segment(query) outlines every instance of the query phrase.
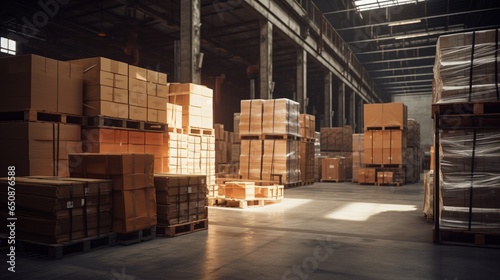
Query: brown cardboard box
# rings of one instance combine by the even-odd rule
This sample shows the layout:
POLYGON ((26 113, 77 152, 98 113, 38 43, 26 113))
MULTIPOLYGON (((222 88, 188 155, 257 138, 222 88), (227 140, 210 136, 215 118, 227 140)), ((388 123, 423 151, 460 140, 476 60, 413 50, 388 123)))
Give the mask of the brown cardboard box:
POLYGON ((68 62, 64 62, 58 61, 57 92, 57 108, 58 112, 78 115, 82 115, 83 75, 83 69, 82 65, 72 64, 68 62))
POLYGON ((132 78, 137 80, 148 81, 148 74, 147 76, 148 70, 146 69, 131 65, 128 65, 128 74, 129 78, 132 78))
POLYGON ((385 127, 398 126, 403 127, 407 127, 407 106, 402 103, 392 102, 394 103, 384 103, 383 106, 383 126, 385 127))
POLYGON ((384 156, 383 152, 384 132, 382 131, 373 131, 373 163, 371 164, 383 164, 384 160, 384 156))
POLYGON ((232 198, 237 199, 250 200, 255 199, 255 183, 253 182, 226 182, 225 187, 225 194, 226 198, 232 198))
POLYGON ((382 127, 383 125, 383 105, 381 104, 364 104, 364 129, 367 130, 367 128, 371 128, 382 127))
POLYGON ((158 84, 161 85, 167 85, 168 83, 167 77, 168 78, 166 73, 164 73, 158 72, 158 84))
POLYGON ((128 89, 130 90, 128 91, 141 93, 146 95, 147 93, 147 82, 145 81, 136 79, 129 77, 128 80, 128 89))
POLYGON ((96 100, 98 101, 86 101, 82 111, 85 116, 97 116, 99 115, 112 117, 123 118, 127 119, 129 116, 129 106, 126 104, 119 103, 107 101, 102 101, 96 100))
POLYGON ((146 93, 137 92, 131 91, 129 91, 129 105, 131 105, 139 107, 147 107, 148 103, 148 97, 146 93))
POLYGON ((91 58, 87 58, 69 61, 76 64, 83 65, 84 71, 88 71, 90 69, 95 69, 99 71, 104 71, 122 75, 128 76, 128 65, 125 63, 117 61, 102 57, 95 57, 91 58))
POLYGON ((152 96, 148 96, 147 101, 147 107, 150 108, 160 110, 165 110, 167 101, 167 99, 162 97, 152 96))
POLYGON ((263 108, 264 100, 260 99, 254 99, 252 100, 241 100, 241 112, 239 116, 239 135, 243 136, 250 135, 258 135, 262 134, 262 124, 263 118, 262 120, 263 108))
POLYGON ((152 96, 156 96, 157 94, 157 89, 158 85, 157 83, 147 82, 146 91, 147 94, 152 96))
POLYGON ((0 111, 10 111, 23 110, 31 108, 53 112, 57 112, 58 108, 57 73, 57 61, 39 56, 35 55, 22 55, 20 56, 9 57, 0 59, 0 82, 2 85, 2 90, 5 94, 0 95, 0 111))
POLYGON ((346 179, 345 168, 345 158, 341 157, 336 157, 338 158, 323 158, 322 161, 322 180, 334 180, 341 181, 346 179))
POLYGON ((156 91, 156 96, 167 98, 168 98, 169 92, 169 87, 168 85, 164 85, 158 84, 156 88, 157 92, 156 91))
POLYGON ((147 121, 147 109, 148 108, 129 105, 129 114, 128 118, 133 120, 146 121, 147 121))
POLYGON ((243 179, 258 180, 262 180, 262 169, 261 169, 263 150, 263 140, 241 140, 240 168, 240 173, 243 179))
POLYGON ((158 82, 159 73, 156 71, 149 69, 147 69, 146 72, 147 81, 151 83, 157 84, 158 82))
POLYGON ((154 186, 133 190, 117 191, 113 191, 113 231, 119 233, 124 233, 136 231, 149 228, 157 224, 156 203, 156 196, 154 186))

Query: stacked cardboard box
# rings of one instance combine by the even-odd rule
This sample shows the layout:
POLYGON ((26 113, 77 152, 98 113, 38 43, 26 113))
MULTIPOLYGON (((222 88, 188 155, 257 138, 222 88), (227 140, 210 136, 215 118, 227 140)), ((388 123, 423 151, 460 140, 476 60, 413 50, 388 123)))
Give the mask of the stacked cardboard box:
POLYGON ((298 138, 299 134, 299 109, 298 103, 287 99, 277 99, 275 100, 242 100, 239 129, 241 140, 241 154, 240 158, 241 174, 243 179, 264 180, 277 180, 276 174, 281 176, 283 184, 288 184, 300 182, 300 147, 298 138))
POLYGON ((212 89, 201 85, 187 83, 183 84, 170 84, 169 102, 175 104, 182 106, 182 122, 185 129, 194 128, 213 129, 213 93, 212 89))
POLYGON ((254 99, 252 100, 241 100, 241 112, 239 115, 239 129, 238 129, 240 137, 247 136, 258 136, 262 135, 263 131, 262 127, 263 117, 263 105, 265 100, 254 99))
POLYGON ((182 106, 167 102, 166 105, 166 123, 170 129, 172 127, 171 131, 178 132, 183 132, 178 130, 182 130, 183 126, 182 119, 182 106))
POLYGON ((304 183, 311 183, 315 181, 315 142, 315 116, 306 114, 300 114, 300 134, 301 138, 300 147, 300 163, 301 181, 304 183))
POLYGON ((215 144, 215 140, 214 136, 206 135, 201 135, 201 149, 200 174, 206 174, 206 183, 209 187, 216 183, 216 167, 215 160, 216 162, 215 144))
POLYGON ((358 183, 361 184, 372 184, 376 183, 377 176, 377 172, 375 168, 359 168, 358 173, 358 183))
POLYGON ((72 63, 59 61, 35 55, 22 55, 0 59, 0 81, 3 87, 4 94, 0 95, 0 111, 5 113, 2 120, 8 122, 0 122, 0 139, 3 144, 0 148, 0 152, 3 156, 0 160, 0 167, 5 169, 12 164, 18 168, 17 176, 38 175, 49 175, 68 176, 67 163, 67 152, 81 152, 80 125, 73 125, 65 121, 65 114, 82 115, 82 97, 83 67, 72 63), (45 119, 38 115, 48 113, 52 123, 40 121, 45 119), (10 121, 29 120, 31 121, 12 122, 10 121))
POLYGON ((240 174, 243 179, 256 180, 262 180, 262 166, 263 144, 263 140, 248 140, 242 139, 241 142, 240 168, 240 174))
POLYGON ((82 151, 82 147, 80 131, 80 125, 75 125, 59 123, 35 122, 0 122, 0 131, 5 133, 0 133, 0 140, 2 144, 0 147, 0 152, 3 156, 0 160, 0 167, 7 171, 7 166, 16 166, 18 176, 51 176, 69 176, 67 165, 68 153, 82 151))
POLYGON ((164 144, 162 148, 162 166, 163 164, 162 172, 166 173, 177 174, 188 174, 187 165, 188 167, 188 135, 186 134, 170 132, 164 135, 164 144))
POLYGON ((207 192, 206 177, 202 175, 187 175, 165 174, 154 174, 154 185, 156 190, 158 219, 158 227, 166 227, 184 223, 200 221, 208 218, 207 200, 207 192))
POLYGON ((153 155, 147 154, 69 154, 70 176, 74 178, 85 178, 108 179, 112 180, 113 194, 113 221, 112 228, 114 232, 121 233, 127 233, 150 228, 156 225, 157 221, 156 208, 156 197, 153 182, 153 171, 154 159, 153 155))
POLYGON ((72 63, 82 66, 84 71, 83 78, 83 98, 84 102, 83 107, 83 114, 87 116, 94 116, 101 115, 120 118, 129 118, 129 99, 128 64, 101 57, 96 57, 69 61, 72 63))
MULTIPOLYGON (((498 102, 498 43, 498 29, 486 30, 440 36, 437 43, 434 70, 433 104, 466 102, 468 103, 454 105, 452 109, 440 110, 444 118, 448 114, 462 114, 461 122, 454 122, 453 130, 439 130, 439 160, 434 177, 439 178, 440 198, 440 213, 435 215, 439 220, 441 229, 448 229, 478 232, 500 232, 500 200, 499 196, 500 160, 500 148, 498 120, 483 108, 487 102, 498 102), (479 125, 489 121, 492 125, 488 130, 479 125), (467 116, 474 113, 473 119, 467 116), (483 109, 480 113, 475 108, 483 109), (477 129, 469 129, 473 125, 477 129)), ((434 105, 439 108, 444 105, 434 105)))
POLYGON ((21 111, 28 109, 33 109, 55 113, 64 113, 78 115, 82 115, 82 93, 83 69, 80 65, 68 62, 59 61, 35 55, 21 55, 0 59, 0 82, 3 86, 4 94, 0 96, 0 112, 21 111))
POLYGON ((214 124, 215 132, 215 155, 216 171, 216 175, 221 178, 239 178, 239 169, 234 167, 239 167, 240 149, 239 151, 240 145, 239 143, 235 145, 234 141, 234 132, 229 132, 224 130, 224 125, 220 124, 214 124), (227 168, 230 166, 232 168, 227 168))
POLYGON ((353 145, 352 160, 352 172, 353 176, 352 181, 354 182, 358 182, 358 175, 359 169, 364 167, 364 134, 360 133, 362 134, 353 134, 353 142, 352 147, 353 145))
POLYGON ((226 182, 224 188, 224 190, 225 198, 230 199, 253 200, 254 200, 256 196, 255 189, 256 189, 255 182, 226 182))
POLYGON ((82 128, 83 153, 99 153, 103 154, 112 153, 144 153, 154 155, 154 172, 158 173, 162 171, 162 148, 164 144, 164 133, 162 132, 139 131, 107 128, 82 128))
POLYGON ((346 161, 344 157, 335 157, 333 158, 322 158, 322 177, 321 181, 331 181, 340 182, 346 180, 346 161))
MULTIPOLYGON (((169 87, 167 83, 167 75, 150 69, 146 69, 146 92, 148 96, 147 119, 148 121, 153 122, 166 123, 175 127, 175 124, 168 123, 169 118, 167 115, 169 108, 168 103, 166 107, 169 90, 169 87)), ((131 78, 136 79, 140 81, 143 80, 142 75, 144 75, 144 70, 134 71, 138 68, 136 67, 129 66, 129 79, 131 78), (135 72, 138 75, 134 75, 135 72)))
POLYGON ((389 184, 393 183, 398 184, 404 183, 405 179, 401 180, 401 176, 405 176, 407 144, 407 107, 402 103, 386 103, 382 104, 364 104, 364 155, 363 164, 378 167, 377 172, 381 175, 375 177, 383 179, 380 183, 385 183, 389 184), (386 169, 397 167, 400 169, 386 169))
POLYGON ((498 101, 498 71, 494 70, 498 67, 497 51, 498 53, 498 29, 487 30, 463 33, 452 34, 439 37, 436 49, 436 57, 434 67, 434 78, 433 103, 479 102, 492 101, 498 101))
POLYGON ((239 171, 240 167, 238 161, 237 163, 233 163, 219 164, 217 166, 216 174, 217 178, 240 178, 239 171))
MULTIPOLYGON (((325 158, 329 158, 340 157, 345 158, 346 163, 341 167, 345 169, 345 173, 346 179, 352 179, 352 133, 352 126, 345 126, 343 127, 324 127, 320 129, 320 139, 321 157, 325 158)), ((320 164, 321 172, 326 169, 323 168, 322 161, 320 164)))
MULTIPOLYGON (((52 177, 39 178, 29 177, 16 177, 15 194, 16 202, 15 212, 17 219, 15 230, 17 239, 53 244, 82 239, 108 233, 111 231, 111 182, 107 180, 79 179, 52 177)), ((0 188, 1 207, 7 208, 7 188, 0 188)), ((4 220, 8 218, 6 211, 2 211, 0 217, 4 220)), ((8 185, 6 178, 1 178, 0 182, 4 185, 8 185)), ((8 234, 7 227, 2 227, 1 232, 8 234)))
POLYGON ((320 132, 315 132, 315 140, 314 144, 315 150, 315 155, 314 160, 315 168, 314 166, 315 173, 314 178, 315 176, 315 181, 319 181, 320 179, 320 159, 321 155, 320 140, 320 132))

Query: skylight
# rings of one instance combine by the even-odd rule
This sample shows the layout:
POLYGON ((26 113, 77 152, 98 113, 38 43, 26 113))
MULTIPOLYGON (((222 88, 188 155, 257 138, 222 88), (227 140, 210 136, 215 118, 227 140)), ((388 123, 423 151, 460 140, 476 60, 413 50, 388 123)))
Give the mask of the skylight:
POLYGON ((16 54, 16 41, 7 38, 1 37, 0 38, 0 52, 9 54, 14 55, 16 54))
POLYGON ((354 3, 358 11, 364 11, 382 8, 390 7, 408 4, 411 4, 426 1, 424 0, 355 0, 354 3))

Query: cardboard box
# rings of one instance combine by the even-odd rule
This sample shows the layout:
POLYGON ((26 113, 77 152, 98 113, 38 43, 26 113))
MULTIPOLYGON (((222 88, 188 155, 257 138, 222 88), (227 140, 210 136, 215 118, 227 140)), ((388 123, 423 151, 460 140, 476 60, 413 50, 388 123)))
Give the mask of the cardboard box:
POLYGON ((133 120, 146 121, 147 121, 147 110, 145 107, 141 107, 129 105, 129 113, 128 118, 133 120))
POLYGON ((146 72, 146 80, 151 83, 158 84, 158 80, 159 74, 158 72, 150 69, 147 69, 146 72))
POLYGON ((84 106, 83 110, 84 116, 97 116, 99 115, 112 117, 123 118, 127 119, 129 115, 129 105, 125 104, 118 103, 106 101, 87 101, 84 106))
POLYGON ((128 89, 129 89, 129 80, 128 76, 118 74, 114 74, 113 77, 113 87, 127 90, 128 89))
POLYGON ((134 92, 142 93, 143 94, 147 94, 147 82, 143 80, 140 80, 129 77, 128 80, 128 87, 129 91, 134 92))
POLYGON ((260 99, 254 99, 250 100, 241 100, 241 112, 239 116, 239 136, 254 135, 260 135, 263 131, 262 127, 263 117, 263 108, 264 100, 260 99))
POLYGON ((144 81, 148 81, 148 74, 147 76, 148 70, 146 69, 131 65, 128 65, 128 74, 129 78, 132 78, 138 80, 144 81))
POLYGON ((85 72, 87 72, 91 69, 95 69, 98 71, 104 71, 122 75, 128 76, 128 65, 125 63, 117 61, 102 57, 92 57, 94 58, 89 58, 74 60, 69 61, 76 64, 82 65, 85 72))
POLYGON ((300 133, 299 128, 299 116, 300 112, 299 107, 299 103, 285 98, 280 99, 264 100, 262 118, 262 133, 270 135, 295 135, 299 136, 300 133))
POLYGON ((59 112, 78 115, 82 115, 82 106, 83 84, 83 67, 80 65, 58 61, 57 84, 57 111, 59 112))
POLYGON ((364 129, 366 130, 369 128, 375 128, 382 127, 383 125, 383 104, 377 103, 375 104, 364 104, 364 129))
POLYGON ((346 173, 345 158, 341 157, 336 157, 338 158, 323 158, 322 161, 322 180, 327 180, 325 181, 332 180, 341 181, 346 180, 346 173))
POLYGON ((148 107, 148 95, 145 93, 139 92, 129 91, 129 105, 140 107, 148 107))
MULTIPOLYGON (((19 56, 9 57, 0 59, 0 82, 5 93, 0 96, 0 111, 10 111, 23 110, 31 108, 53 112, 58 112, 58 91, 57 89, 58 83, 57 79, 58 75, 58 64, 56 60, 51 59, 35 55, 21 55, 19 56)), ((64 97, 61 101, 64 103, 64 97)))
POLYGON ((240 199, 245 200, 251 200, 255 199, 255 183, 253 182, 226 182, 225 187, 225 194, 226 198, 240 199))
POLYGON ((386 103, 382 104, 383 106, 383 127, 407 127, 407 121, 408 117, 407 112, 407 106, 402 103, 392 102, 394 103, 386 103))
POLYGON ((170 126, 168 127, 181 128, 183 127, 182 109, 182 106, 170 103, 166 103, 166 123, 170 126))
POLYGON ((156 89, 156 96, 167 98, 168 98, 169 92, 169 86, 167 85, 157 84, 156 89))
POLYGON ((147 94, 149 95, 156 96, 157 94, 157 90, 158 84, 150 82, 147 82, 146 91, 147 94))
POLYGON ((167 99, 162 97, 152 96, 148 96, 147 101, 147 107, 153 109, 161 110, 165 110, 167 101, 167 99))
POLYGON ((150 187, 133 190, 128 190, 117 192, 113 192, 113 231, 119 233, 125 233, 132 232, 153 227, 157 224, 156 203, 156 196, 154 187, 150 187))

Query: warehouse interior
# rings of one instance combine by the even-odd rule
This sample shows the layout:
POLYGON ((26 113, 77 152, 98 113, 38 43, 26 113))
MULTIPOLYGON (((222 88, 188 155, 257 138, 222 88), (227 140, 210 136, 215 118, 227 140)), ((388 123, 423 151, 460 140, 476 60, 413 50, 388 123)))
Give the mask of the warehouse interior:
MULTIPOLYGON (((214 145, 238 128, 235 115, 249 110, 251 116, 255 100, 287 99, 287 111, 291 100, 297 111, 296 128, 299 132, 299 113, 313 116, 310 146, 324 128, 348 128, 351 149, 325 149, 325 154, 360 152, 354 148, 357 136, 367 132, 367 104, 403 103, 406 132, 407 118, 419 124, 418 141, 409 137, 405 141, 417 143, 420 156, 415 168, 419 178, 405 184, 375 185, 357 184, 354 167, 351 180, 312 180, 311 184, 289 183, 284 175, 281 202, 256 207, 217 207, 218 199, 212 200, 203 229, 170 238, 156 237, 137 244, 106 246, 97 250, 77 249, 82 252, 55 260, 28 250, 29 245, 18 245, 15 254, 15 273, 9 270, 9 254, 1 267, 10 279, 263 279, 500 279, 498 184, 498 160, 492 159, 489 169, 482 170, 490 179, 469 173, 471 163, 464 163, 467 169, 454 171, 468 176, 452 182, 459 188, 471 191, 463 200, 467 209, 472 208, 472 184, 466 180, 487 182, 479 197, 489 206, 479 222, 494 226, 468 235, 464 239, 444 244, 436 241, 440 219, 426 217, 429 206, 426 174, 439 157, 439 150, 460 149, 457 143, 473 143, 472 170, 483 164, 483 157, 499 158, 499 137, 476 128, 498 129, 498 29, 500 25, 500 2, 483 0, 338 0, 166 0, 70 0, 12 1, 0 2, 0 62, 13 56, 32 54, 60 61, 74 61, 85 58, 103 57, 164 76, 171 91, 188 83, 197 84, 213 90, 213 105, 210 109, 211 128, 200 128, 201 138, 215 134, 214 145), (466 125, 474 134, 473 140, 436 133, 435 86, 438 37, 474 33, 468 51, 470 67, 481 62, 482 56, 495 57, 486 75, 492 74, 497 99, 479 99, 485 119, 476 116, 459 123, 449 119, 439 123, 445 132, 466 125), (493 29, 487 46, 474 54, 475 35, 493 29), (476 151, 476 141, 488 147, 476 151)), ((9 120, 9 103, 15 93, 9 87, 0 94, 0 122, 5 136, 19 124, 9 120)), ((469 104, 437 108, 440 114, 459 109, 478 114, 470 96, 473 91, 473 72, 464 70, 462 76, 470 75, 469 104)), ((2 168, 24 141, 0 135, 4 152, 10 151, 0 163, 2 168)), ((241 138, 250 141, 283 140, 293 142, 296 136, 261 138, 249 134, 245 139, 240 127, 241 138)), ((1 252, 11 253, 9 238, 1 238, 1 252)), ((82 128, 77 138, 89 142, 86 132, 93 128, 82 128)), ((2 207, 7 207, 7 193, 0 191, 2 207)), ((4 65, 0 72, 4 76, 14 70, 4 65)), ((78 178, 93 172, 85 165, 78 178)), ((49 246, 49 250, 65 250, 71 246, 49 246)), ((446 182, 446 176, 436 176, 433 183, 446 182)), ((449 56, 465 53, 457 42, 457 51, 449 56)), ((256 178, 254 186, 270 178, 256 178)), ((186 155, 193 143, 186 141, 186 155)), ((93 68, 82 62, 84 71, 93 68)), ((31 116, 24 115, 23 121, 31 121, 31 116)), ((480 76, 478 84, 488 78, 480 76)), ((443 164, 444 173, 451 168, 443 164)), ((61 174, 27 174, 36 176, 61 174)), ((472 218, 469 211, 469 233, 472 218)), ((214 188, 205 191, 213 195, 214 188)))

